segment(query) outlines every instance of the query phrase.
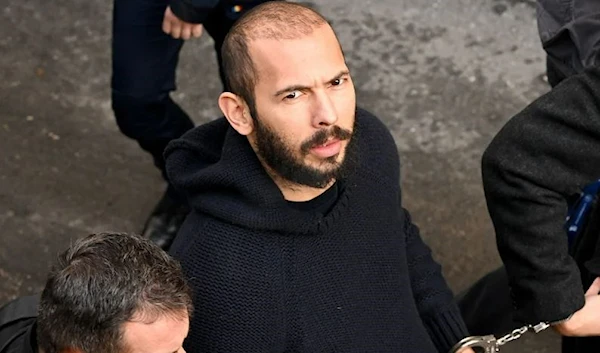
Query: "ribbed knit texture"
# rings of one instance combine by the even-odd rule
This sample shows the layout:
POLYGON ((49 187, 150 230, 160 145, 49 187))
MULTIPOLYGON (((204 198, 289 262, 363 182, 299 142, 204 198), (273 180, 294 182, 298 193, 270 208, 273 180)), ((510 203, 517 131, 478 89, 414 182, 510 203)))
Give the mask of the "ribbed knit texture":
POLYGON ((176 187, 185 192, 194 210, 183 225, 170 251, 181 262, 195 292, 195 311, 185 348, 190 352, 345 352, 409 353, 447 352, 452 345, 467 334, 450 291, 441 275, 440 266, 432 259, 429 248, 423 243, 407 212, 399 205, 399 157, 391 134, 377 118, 362 110, 357 110, 357 134, 353 140, 358 152, 358 167, 345 179, 337 202, 326 216, 297 210, 288 205, 277 187, 266 173, 245 138, 231 129, 224 118, 194 129, 169 145, 165 153, 169 177, 176 187))

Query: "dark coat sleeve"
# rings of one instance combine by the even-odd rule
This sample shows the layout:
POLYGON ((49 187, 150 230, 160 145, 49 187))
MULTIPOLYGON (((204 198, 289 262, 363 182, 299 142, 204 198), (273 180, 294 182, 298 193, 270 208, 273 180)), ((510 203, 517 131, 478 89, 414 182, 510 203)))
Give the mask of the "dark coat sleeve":
POLYGON ((508 272, 512 298, 516 311, 515 319, 520 322, 532 324, 565 319, 584 305, 584 292, 578 268, 568 253, 568 243, 564 226, 567 210, 567 199, 572 195, 579 192, 583 186, 600 178, 600 70, 589 69, 580 74, 567 79, 512 118, 500 131, 485 151, 482 160, 482 176, 488 208, 496 233, 498 249, 508 272))

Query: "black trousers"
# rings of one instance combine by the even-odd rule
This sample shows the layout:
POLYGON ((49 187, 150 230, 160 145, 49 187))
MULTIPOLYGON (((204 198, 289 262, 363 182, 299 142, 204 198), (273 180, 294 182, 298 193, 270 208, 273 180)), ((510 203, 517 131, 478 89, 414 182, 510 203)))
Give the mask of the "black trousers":
MULTIPOLYGON (((170 141, 179 137, 194 126, 190 117, 170 98, 170 93, 176 89, 176 71, 180 51, 184 43, 184 40, 174 39, 162 31, 162 22, 168 0, 115 0, 113 11, 112 69, 111 87, 112 91, 112 106, 119 129, 122 133, 138 142, 142 149, 151 154, 155 164, 161 171, 165 179, 163 152, 166 146, 170 141)), ((236 19, 224 5, 219 5, 212 12, 204 24, 204 35, 209 34, 213 39, 219 65, 220 79, 224 82, 220 51, 224 38, 236 19)))

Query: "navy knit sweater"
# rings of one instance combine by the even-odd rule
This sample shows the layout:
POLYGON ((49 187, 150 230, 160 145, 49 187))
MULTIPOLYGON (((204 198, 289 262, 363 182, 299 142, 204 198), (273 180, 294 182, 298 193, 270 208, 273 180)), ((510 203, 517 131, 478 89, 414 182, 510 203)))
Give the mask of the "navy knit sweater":
POLYGON ((224 118, 199 126, 169 145, 165 152, 168 175, 175 187, 186 193, 193 210, 184 223, 171 249, 172 253, 181 263, 194 291, 196 308, 185 347, 188 352, 259 353, 274 352, 413 353, 446 352, 467 333, 450 291, 441 274, 440 267, 431 257, 430 249, 424 244, 408 213, 400 204, 399 173, 399 156, 392 136, 380 120, 358 108, 355 143, 359 161, 358 166, 344 181, 337 200, 329 212, 324 214, 299 210, 289 205, 276 185, 264 170, 245 137, 233 130, 224 118))

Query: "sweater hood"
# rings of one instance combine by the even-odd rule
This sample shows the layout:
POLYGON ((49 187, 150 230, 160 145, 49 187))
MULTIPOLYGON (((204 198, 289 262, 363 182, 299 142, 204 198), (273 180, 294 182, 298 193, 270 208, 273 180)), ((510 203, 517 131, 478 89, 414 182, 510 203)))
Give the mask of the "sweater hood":
POLYGON ((289 206, 280 190, 263 167, 247 139, 232 128, 226 119, 223 117, 190 130, 180 138, 171 142, 167 147, 164 153, 168 178, 176 190, 184 195, 193 210, 222 220, 229 223, 255 230, 263 230, 297 234, 319 232, 324 224, 330 223, 344 207, 347 202, 347 193, 344 189, 330 213, 324 216, 318 213, 297 210, 289 206))

